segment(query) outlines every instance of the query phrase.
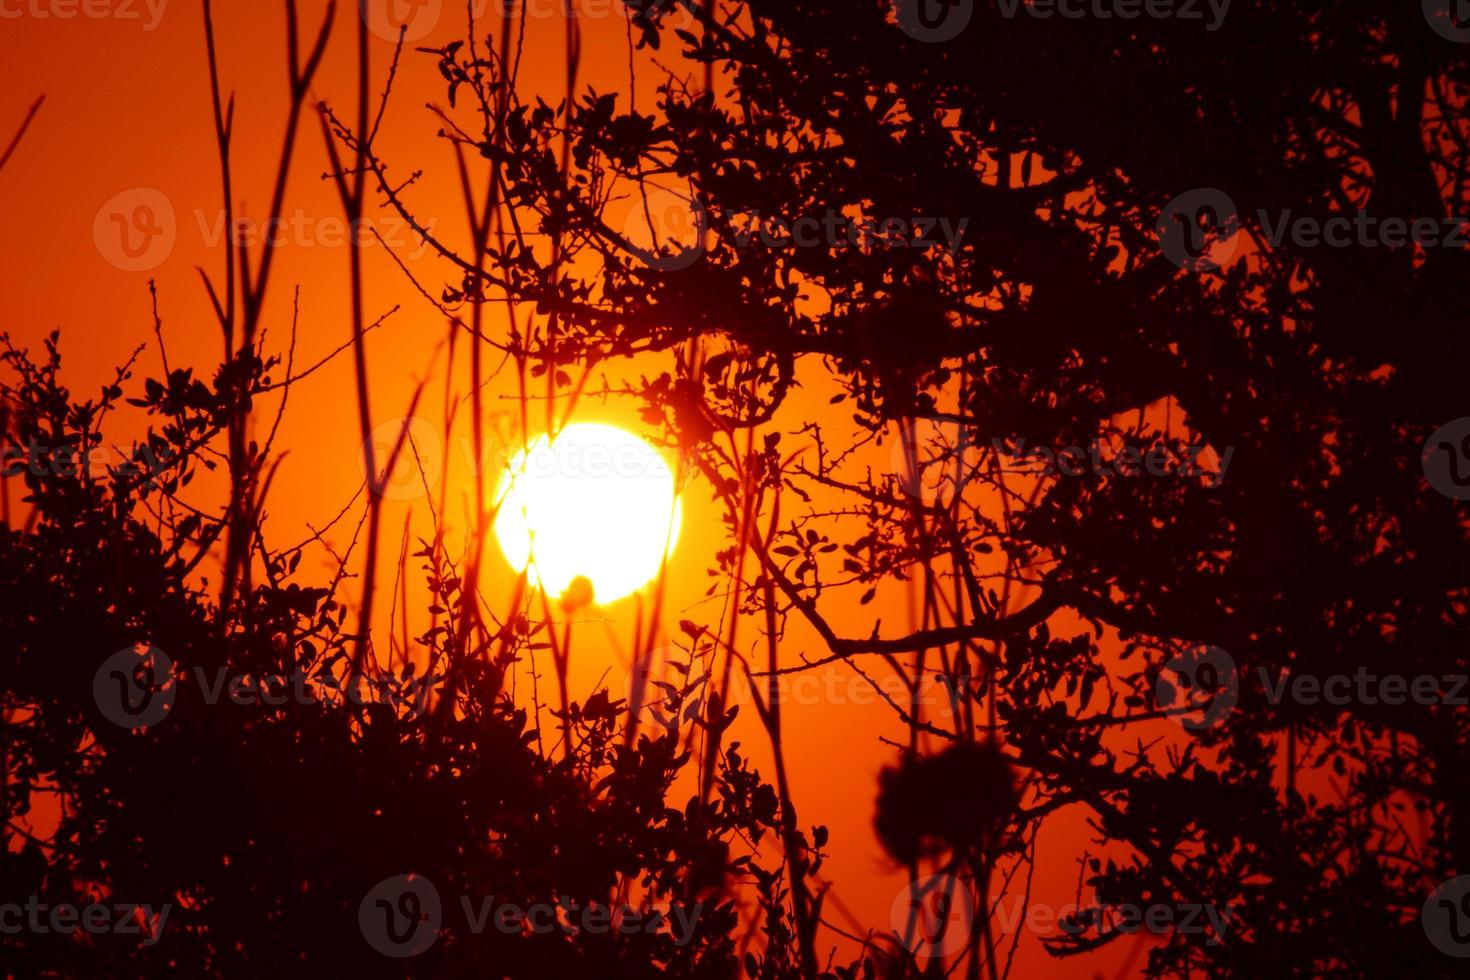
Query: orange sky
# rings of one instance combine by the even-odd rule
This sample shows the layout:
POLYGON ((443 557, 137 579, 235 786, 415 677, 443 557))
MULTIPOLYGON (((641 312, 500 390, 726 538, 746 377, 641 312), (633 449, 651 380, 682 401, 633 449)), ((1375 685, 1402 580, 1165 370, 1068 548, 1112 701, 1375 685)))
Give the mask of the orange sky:
MULTIPOLYGON (((47 99, 21 147, 0 176, 6 219, 0 227, 0 327, 24 347, 60 327, 68 383, 90 394, 141 344, 148 344, 135 379, 161 372, 146 283, 156 278, 170 364, 208 371, 219 359, 222 341, 196 267, 222 276, 220 178, 214 147, 201 3, 189 0, 17 0, 0 0, 0 138, 7 140, 38 94, 47 99)), ((877 848, 871 830, 877 771, 895 758, 878 737, 907 738, 894 715, 845 671, 831 669, 793 687, 791 777, 802 822, 830 827, 833 894, 863 925, 884 931, 904 879, 877 848)), ((300 285, 298 365, 314 364, 348 340, 347 255, 338 203, 316 119, 306 114, 286 199, 288 226, 264 316, 271 350, 285 354, 293 292, 300 285)), ((268 538, 277 546, 299 542, 338 513, 362 481, 351 361, 344 355, 294 389, 277 445, 288 452, 268 501, 268 538)), ((225 88, 236 93, 235 187, 245 215, 260 217, 280 147, 287 98, 283 4, 263 0, 219 0, 216 15, 225 88)), ((368 249, 365 306, 370 321, 399 304, 402 308, 369 339, 374 423, 387 424, 404 414, 416 383, 427 378, 421 413, 437 424, 445 397, 445 323, 376 244, 368 249)), ((410 199, 445 241, 463 243, 466 237, 453 158, 424 103, 444 101, 433 57, 409 53, 379 139, 381 153, 401 171, 426 170, 410 199)), ((705 488, 695 483, 685 495, 685 531, 672 561, 665 626, 684 618, 716 623, 721 605, 703 598, 724 528, 705 488)), ((1051 821, 1041 837, 1033 901, 1060 906, 1074 899, 1077 857, 1088 838, 1083 815, 1069 810, 1051 821)), ((626 29, 613 0, 587 4, 581 81, 602 91, 627 90, 626 29)), ((524 91, 559 100, 564 80, 562 0, 533 0, 522 72, 524 91)), ((600 611, 608 625, 580 628, 574 687, 584 692, 606 671, 616 692, 630 644, 631 600, 600 611)), ((1022 937, 1015 975, 1112 976, 1133 943, 1121 941, 1098 956, 1054 962, 1029 934, 1022 937)), ((351 112, 353 3, 337 13, 336 33, 314 90, 317 95, 351 112)), ((840 433, 852 426, 843 409, 829 407, 817 364, 802 373, 807 384, 777 420, 788 433, 808 419, 821 418, 840 433)), ((429 533, 425 502, 406 493, 385 508, 382 589, 388 589, 406 514, 418 535, 429 533)), ((850 635, 866 635, 880 616, 889 632, 905 623, 904 596, 887 592, 870 606, 834 613, 834 624, 850 635)), ((449 523, 463 533, 471 445, 464 425, 448 447, 449 523)), ((376 225, 405 261, 433 288, 454 278, 394 220, 376 225)), ((463 5, 425 0, 422 44, 445 44, 464 33, 463 5)), ((578 416, 643 431, 634 402, 584 402, 578 416)), ((506 597, 514 577, 491 549, 486 595, 506 597)), ((609 382, 670 369, 667 360, 613 367, 609 382)), ((764 739, 748 709, 733 735, 757 753, 764 739)), ((512 372, 507 372, 486 403, 511 417, 512 372)), ((792 629, 787 656, 821 651, 810 631, 792 629)), ((373 47, 375 85, 381 86, 393 45, 384 40, 373 47)), ((314 30, 326 4, 303 0, 304 31, 314 30)), ((639 76, 639 106, 652 108, 655 74, 639 76)), ((320 552, 300 572, 324 578, 333 566, 320 552)), ((123 414, 112 436, 120 441, 135 432, 140 419, 123 414)), ((463 343, 452 394, 465 395, 463 343)), ((871 453, 874 467, 888 465, 887 448, 871 453)), ((854 929, 833 903, 827 918, 854 929)), ((741 628, 749 644, 759 639, 751 623, 741 628)), ((490 19, 498 4, 475 0, 490 19)), ((666 48, 659 61, 673 66, 677 55, 666 48)), ((276 405, 265 402, 258 417, 271 418, 276 405)))

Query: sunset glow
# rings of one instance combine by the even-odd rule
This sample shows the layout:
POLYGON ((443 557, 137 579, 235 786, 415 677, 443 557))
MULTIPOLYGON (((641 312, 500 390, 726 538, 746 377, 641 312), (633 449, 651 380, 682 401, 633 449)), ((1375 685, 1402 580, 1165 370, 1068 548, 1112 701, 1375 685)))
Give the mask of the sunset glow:
POLYGON ((495 491, 499 510, 494 530, 503 554, 516 570, 528 568, 530 580, 558 598, 564 595, 579 576, 591 581, 594 602, 605 603, 627 596, 653 579, 677 542, 681 515, 673 472, 658 451, 643 439, 608 424, 579 423, 564 428, 551 443, 543 434, 514 458, 495 491))

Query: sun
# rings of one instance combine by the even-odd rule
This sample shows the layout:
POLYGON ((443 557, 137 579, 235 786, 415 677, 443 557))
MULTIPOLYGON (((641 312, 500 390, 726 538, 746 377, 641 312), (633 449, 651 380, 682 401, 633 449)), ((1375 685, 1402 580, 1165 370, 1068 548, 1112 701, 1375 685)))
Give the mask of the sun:
POLYGON ((514 457, 496 489, 497 514, 494 529, 501 550, 515 570, 527 569, 529 580, 557 598, 565 597, 579 578, 591 582, 591 600, 603 605, 630 594, 653 579, 677 542, 682 514, 674 475, 661 454, 646 441, 615 426, 593 423, 579 423, 565 426, 551 442, 542 434, 514 457))

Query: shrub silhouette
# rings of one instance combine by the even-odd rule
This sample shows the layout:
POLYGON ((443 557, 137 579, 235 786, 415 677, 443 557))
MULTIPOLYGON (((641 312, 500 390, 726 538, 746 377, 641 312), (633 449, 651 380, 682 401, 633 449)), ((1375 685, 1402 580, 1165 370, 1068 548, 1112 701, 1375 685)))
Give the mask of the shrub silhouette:
MULTIPOLYGON (((307 704, 289 697, 279 707, 208 700, 206 688, 222 667, 230 676, 343 676, 351 639, 335 591, 285 581, 288 558, 267 563, 268 580, 225 611, 189 582, 185 531, 162 535, 132 516, 148 501, 159 507, 204 463, 195 445, 220 431, 221 382, 207 386, 179 372, 141 398, 160 425, 131 455, 140 462, 92 479, 86 470, 24 474, 35 516, 28 530, 0 529, 0 627, 5 628, 7 822, 24 817, 43 796, 63 800, 56 833, 4 854, 4 901, 87 904, 101 896, 175 905, 154 945, 105 935, 88 941, 27 931, 0 937, 7 972, 17 975, 394 975, 402 966, 369 947, 358 928, 358 905, 382 879, 413 873, 431 880, 444 900, 445 922, 435 945, 412 962, 413 972, 447 976, 734 976, 738 971, 730 877, 739 866, 728 850, 733 836, 758 841, 775 826, 774 809, 759 802, 769 792, 733 751, 712 802, 673 806, 669 787, 691 758, 674 731, 646 734, 625 745, 623 704, 600 694, 574 707, 574 748, 565 756, 540 753, 527 713, 504 691, 504 675, 541 627, 511 623, 493 655, 448 659, 448 678, 428 678, 429 712, 414 698, 334 698, 329 686, 307 704), (678 945, 669 924, 654 933, 567 936, 563 931, 472 935, 457 900, 460 895, 530 908, 539 903, 698 907, 692 935, 678 945), (142 731, 121 728, 93 703, 91 675, 111 652, 140 641, 156 645, 172 659, 176 700, 165 719, 142 731), (141 464, 144 458, 169 460, 160 470, 141 464)), ((98 425, 129 383, 127 371, 95 401, 78 402, 56 380, 61 360, 53 338, 41 364, 10 348, 4 360, 22 381, 2 389, 15 411, 12 444, 85 449, 103 438, 98 425)), ((269 362, 255 361, 241 375, 246 388, 260 385, 269 362)))

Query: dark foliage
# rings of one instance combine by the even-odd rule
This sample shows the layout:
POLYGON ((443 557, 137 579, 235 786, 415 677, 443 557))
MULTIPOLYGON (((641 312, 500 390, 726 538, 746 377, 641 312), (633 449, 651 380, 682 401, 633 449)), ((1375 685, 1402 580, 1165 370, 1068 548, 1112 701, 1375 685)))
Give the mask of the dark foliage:
MULTIPOLYGON (((1428 27, 1419 4, 1237 3, 1218 32, 1157 20, 1038 20, 978 2, 971 27, 944 45, 910 39, 880 0, 642 5, 638 33, 692 73, 709 69, 721 98, 674 74, 651 115, 592 91, 557 105, 522 99, 494 40, 431 51, 450 88, 443 135, 490 169, 516 224, 464 253, 424 232, 446 263, 442 302, 461 310, 509 299, 536 311, 539 325, 487 339, 558 388, 578 369, 637 354, 666 360, 637 394, 729 511, 730 546, 716 568, 762 625, 774 673, 787 626, 818 636, 830 661, 885 662, 914 683, 939 675, 953 699, 943 712, 894 703, 915 737, 879 788, 878 834, 900 862, 938 861, 989 900, 1003 867, 1032 862, 1039 827, 1063 807, 1087 811, 1100 856, 1084 860, 1087 886, 1105 903, 1203 903, 1236 910, 1228 940, 1177 930, 1149 948, 1150 976, 1452 976, 1457 965, 1425 941, 1418 910, 1440 880, 1470 872, 1470 714, 1454 704, 1327 704, 1266 697, 1279 674, 1469 675, 1464 505, 1426 486, 1420 452, 1431 432, 1463 413, 1470 255, 1466 248, 1269 242, 1271 221, 1354 213, 1451 222, 1470 207, 1469 53, 1428 27), (1169 660, 1202 643, 1227 649, 1237 665, 1240 706, 1224 725, 1189 734, 1167 728, 1154 684, 1169 660), (743 240, 751 220, 854 214, 965 225, 959 246, 849 247, 844 218, 825 246, 775 247, 743 240), (707 233, 693 262, 632 243, 606 220, 613 184, 686 187, 707 233), (1203 445, 1231 461, 1217 479, 1038 474, 1035 447, 1089 446, 1099 439, 1186 457, 1203 445), (1236 205, 1241 258, 1218 269, 1164 255, 1156 228, 1172 200, 1202 188, 1221 188, 1236 205), (901 478, 845 466, 851 443, 909 432, 923 419, 948 424, 954 441, 926 459, 962 489, 932 500, 905 492, 901 478), (853 624, 876 591, 915 579, 924 621, 908 634, 853 624), (814 427, 790 409, 803 380, 832 385, 856 437, 814 427), (924 758, 919 735, 949 746, 924 758)), ((179 372, 146 388, 166 473, 27 480, 38 518, 28 532, 0 531, 0 623, 7 676, 7 818, 54 789, 68 801, 58 837, 7 855, 6 888, 55 896, 90 887, 179 897, 179 927, 141 953, 0 936, 18 971, 131 973, 163 962, 186 974, 395 972, 359 942, 356 903, 382 877, 421 874, 446 893, 603 902, 631 883, 658 901, 704 904, 695 941, 445 934, 412 968, 428 975, 766 977, 819 975, 823 828, 802 831, 784 775, 780 698, 756 699, 778 768, 767 786, 723 735, 734 714, 716 689, 696 703, 703 757, 665 730, 626 741, 622 705, 603 696, 564 713, 573 752, 546 751, 504 679, 545 626, 517 614, 496 632, 442 629, 421 639, 444 692, 423 717, 382 705, 195 712, 185 696, 169 721, 139 735, 107 727, 87 699, 98 657, 143 640, 190 667, 350 673, 354 654, 335 589, 291 583, 294 552, 260 551, 265 579, 221 610, 190 586, 183 544, 221 533, 208 519, 159 531, 138 512, 182 484, 270 367, 250 345, 208 384, 179 372), (732 878, 752 886, 763 911, 760 953, 735 955, 732 878), (734 856, 734 841, 771 835, 783 853, 777 868, 734 856), (665 798, 686 763, 701 787, 682 809, 665 798)), ((111 401, 78 403, 54 381, 55 357, 36 367, 12 355, 20 437, 86 447, 111 401)), ((396 211, 414 220, 413 184, 391 180, 365 129, 333 128, 396 211)), ((439 607, 475 606, 436 541, 420 553, 439 607)), ((1004 955, 989 928, 975 928, 963 955, 968 976, 997 976, 1004 955)), ((937 974, 876 938, 859 971, 937 974)), ((1095 923, 1050 945, 1058 957, 1085 953, 1121 938, 1095 923)))

